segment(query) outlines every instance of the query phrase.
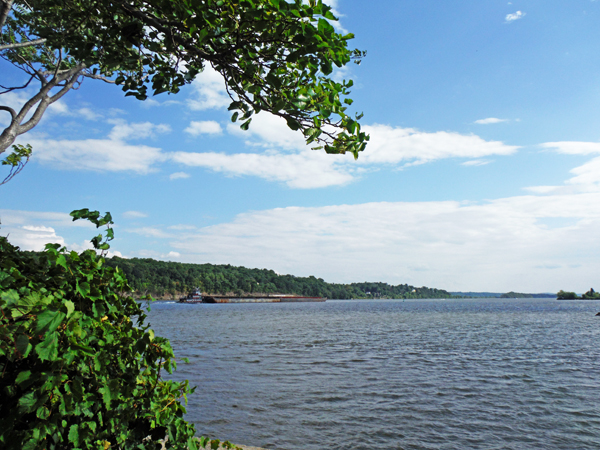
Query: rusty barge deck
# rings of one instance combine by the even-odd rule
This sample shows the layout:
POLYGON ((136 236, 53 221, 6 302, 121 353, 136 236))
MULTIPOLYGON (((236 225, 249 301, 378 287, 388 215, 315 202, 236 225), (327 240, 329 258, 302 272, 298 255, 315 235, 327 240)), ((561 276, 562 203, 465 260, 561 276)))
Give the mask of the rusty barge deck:
POLYGON ((223 295, 203 295, 201 300, 193 299, 181 299, 180 303, 281 303, 304 302, 325 302, 327 299, 323 297, 290 296, 272 296, 250 297, 222 296, 223 295))

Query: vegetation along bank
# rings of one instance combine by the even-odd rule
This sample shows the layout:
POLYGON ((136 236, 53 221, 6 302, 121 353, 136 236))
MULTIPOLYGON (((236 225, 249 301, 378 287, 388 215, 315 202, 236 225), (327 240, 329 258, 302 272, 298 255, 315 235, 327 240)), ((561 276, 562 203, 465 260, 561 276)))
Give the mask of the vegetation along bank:
POLYGON ((346 284, 328 283, 321 279, 313 276, 305 277, 297 277, 293 275, 279 275, 275 271, 266 269, 252 269, 228 265, 196 264, 160 261, 147 258, 143 259, 135 258, 127 259, 115 257, 107 259, 107 265, 121 268, 134 291, 134 296, 139 297, 150 295, 156 298, 170 299, 176 298, 196 288, 210 294, 232 294, 237 295, 281 293, 315 297, 326 297, 330 299, 364 299, 377 298, 386 299, 453 298, 452 294, 446 290, 424 287, 415 287, 407 284, 391 285, 380 282, 367 282, 346 284))

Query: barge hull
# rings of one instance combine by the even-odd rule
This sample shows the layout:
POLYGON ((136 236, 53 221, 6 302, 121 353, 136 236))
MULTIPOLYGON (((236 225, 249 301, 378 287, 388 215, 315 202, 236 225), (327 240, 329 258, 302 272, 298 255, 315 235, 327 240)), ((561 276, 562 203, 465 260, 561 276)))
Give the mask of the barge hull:
POLYGON ((300 302, 325 302, 327 298, 317 297, 259 297, 255 298, 241 297, 227 297, 207 296, 203 298, 203 303, 277 303, 300 302))

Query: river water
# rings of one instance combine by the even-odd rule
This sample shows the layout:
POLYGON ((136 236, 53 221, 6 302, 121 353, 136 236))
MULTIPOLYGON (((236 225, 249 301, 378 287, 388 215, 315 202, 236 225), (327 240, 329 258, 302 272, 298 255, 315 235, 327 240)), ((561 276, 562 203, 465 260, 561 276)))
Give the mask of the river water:
POLYGON ((188 379, 198 390, 189 398, 187 419, 195 423, 199 434, 275 450, 372 449, 565 449, 600 449, 600 316, 600 302, 590 301, 476 299, 470 300, 435 300, 329 301, 325 303, 271 304, 194 304, 154 303, 148 318, 157 334, 170 339, 178 357, 188 357, 191 364, 181 364, 173 379, 188 379))

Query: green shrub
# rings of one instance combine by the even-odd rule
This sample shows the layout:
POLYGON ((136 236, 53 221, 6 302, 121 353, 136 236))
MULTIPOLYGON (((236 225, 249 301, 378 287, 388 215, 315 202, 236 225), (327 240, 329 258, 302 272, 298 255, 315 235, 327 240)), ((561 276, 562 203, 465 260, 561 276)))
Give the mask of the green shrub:
MULTIPOLYGON (((193 391, 186 382, 178 383, 161 378, 161 370, 171 373, 175 366, 174 354, 168 341, 155 335, 144 323, 146 316, 140 305, 130 297, 120 295, 131 290, 120 269, 105 266, 104 257, 91 250, 82 253, 70 252, 56 244, 48 244, 43 254, 32 254, 19 251, 4 238, 0 238, 0 424, 0 449, 158 449, 166 436, 166 448, 197 448, 194 427, 183 419, 185 408, 180 400, 187 401, 187 395, 193 391)), ((110 215, 100 217, 98 213, 82 210, 71 214, 76 218, 87 218, 98 226, 111 224, 110 215)), ((93 241, 96 248, 106 250, 109 245, 97 238, 93 241)), ((112 230, 108 229, 107 240, 112 239, 112 230)))
POLYGON ((557 299, 560 300, 572 300, 579 299, 579 298, 575 292, 569 292, 561 290, 557 293, 557 299))

